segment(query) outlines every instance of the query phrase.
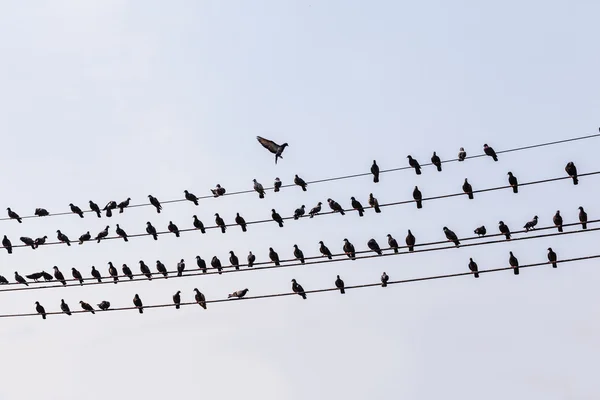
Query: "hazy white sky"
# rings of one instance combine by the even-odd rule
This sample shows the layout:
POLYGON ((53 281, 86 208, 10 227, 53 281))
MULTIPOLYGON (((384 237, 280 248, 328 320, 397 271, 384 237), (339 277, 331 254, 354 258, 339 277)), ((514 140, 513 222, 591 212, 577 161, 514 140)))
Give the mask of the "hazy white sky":
MULTIPOLYGON (((598 132, 600 54, 597 50, 599 4, 591 1, 511 1, 494 4, 471 1, 258 1, 155 1, 93 1, 11 2, 0 5, 0 126, 3 147, 2 204, 26 216, 39 206, 56 213, 92 199, 103 206, 108 200, 142 202, 150 193, 164 200, 182 196, 184 188, 203 196, 218 182, 231 191, 251 188, 253 177, 268 186, 277 175, 288 184, 296 172, 308 180, 367 171, 375 157, 383 169, 405 165, 409 153, 425 164, 434 150, 443 158, 454 158, 462 145, 473 155, 486 142, 498 150, 598 132), (279 165, 255 140, 256 134, 291 144, 279 165)), ((594 399, 600 397, 594 366, 600 354, 597 289, 600 277, 596 261, 525 270, 517 277, 509 272, 375 289, 276 299, 190 307, 64 317, 3 319, 0 399, 212 398, 280 399, 438 399, 451 393, 465 399, 594 399)), ((597 177, 590 177, 575 187, 568 181, 523 188, 517 196, 509 190, 424 203, 422 211, 410 205, 384 209, 382 214, 333 216, 249 227, 244 235, 239 229, 163 237, 156 243, 148 237, 80 246, 49 246, 35 251, 17 248, 12 256, 0 251, 0 273, 11 280, 15 269, 25 274, 58 266, 67 274, 74 265, 88 277, 91 264, 106 274, 108 261, 138 270, 139 259, 153 267, 158 258, 172 270, 181 257, 192 266, 197 253, 207 260, 217 254, 225 264, 231 249, 243 260, 250 249, 264 261, 271 246, 287 259, 297 243, 307 256, 318 254, 319 239, 337 253, 345 236, 362 250, 373 236, 383 245, 389 232, 401 242, 410 228, 421 242, 443 239, 443 225, 466 237, 482 223, 494 234, 500 218, 515 231, 536 214, 545 227, 559 208, 566 222, 576 221, 578 205, 585 206, 592 220, 600 215, 597 177)), ((71 216, 0 222, 0 231, 17 243, 20 236, 55 236, 58 228, 73 238, 118 223, 131 234, 143 232, 147 220, 163 230, 171 219, 181 228, 190 227, 193 213, 211 226, 217 211, 230 223, 238 211, 248 220, 269 218, 271 207, 288 216, 303 203, 309 208, 330 196, 348 207, 350 195, 366 203, 370 191, 383 202, 409 199, 417 183, 425 196, 457 192, 466 176, 476 189, 504 184, 509 169, 523 182, 563 175, 566 161, 574 160, 582 173, 599 169, 596 140, 500 156, 498 164, 487 158, 446 165, 442 174, 426 167, 420 177, 409 171, 383 175, 378 185, 366 178, 310 186, 306 194, 294 187, 260 200, 253 194, 165 206, 160 216, 149 208, 132 209, 109 220, 71 216)), ((550 245, 562 259, 597 253, 597 232, 372 260, 205 277, 0 294, 0 313, 31 312, 38 300, 50 311, 58 310, 61 297, 77 310, 79 300, 127 307, 137 292, 146 304, 167 303, 178 289, 189 302, 196 286, 211 300, 247 286, 254 295, 287 291, 294 277, 308 290, 330 287, 339 273, 348 285, 377 281, 384 269, 393 280, 465 271, 470 256, 484 269, 506 266, 510 250, 523 264, 544 261, 550 245)))

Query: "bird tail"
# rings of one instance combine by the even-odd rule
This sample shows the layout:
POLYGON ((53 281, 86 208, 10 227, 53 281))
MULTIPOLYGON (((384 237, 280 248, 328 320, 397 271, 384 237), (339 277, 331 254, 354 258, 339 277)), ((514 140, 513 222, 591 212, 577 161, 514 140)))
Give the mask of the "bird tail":
POLYGON ((84 214, 82 213, 79 214, 80 218, 84 218, 84 214))
POLYGON ((518 186, 513 186, 513 193, 518 193, 518 186))
POLYGON ((12 249, 11 248, 7 248, 8 253, 11 254, 12 254, 12 249))
POLYGON ((511 237, 510 233, 506 233, 505 236, 508 241, 509 239, 510 241, 511 237))
MULTIPOLYGON (((106 216, 110 218, 111 216, 112 218, 112 210, 109 208, 107 208, 106 211, 106 216)), ((100 218, 100 214, 98 214, 99 216, 100 218)))
POLYGON ((100 218, 101 218, 101 215, 100 211, 96 211, 97 217, 100 218))
POLYGON ((99 282, 102 282, 101 278, 97 278, 98 283, 99 282))
POLYGON ((419 168, 415 168, 415 171, 417 175, 421 175, 421 169, 419 168))
POLYGON ((302 190, 306 192, 307 190, 306 186, 302 186, 302 190))
POLYGON ((283 227, 284 226, 282 221, 279 222, 279 227, 283 227))
POLYGON ((70 311, 66 313, 68 316, 71 316, 72 314, 70 311))
POLYGON ((205 234, 205 230, 203 227, 201 230, 201 233, 205 234))
POLYGON ((358 209, 360 210, 358 210, 359 216, 359 217, 363 217, 364 215, 364 214, 363 210, 358 209))
POLYGON ((178 304, 176 304, 175 307, 176 309, 180 309, 180 305, 178 304))
POLYGON ((474 275, 475 278, 479 278, 479 273, 477 272, 475 272, 474 275))
POLYGON ((175 233, 176 237, 180 237, 180 233, 178 231, 176 232, 175 233))
POLYGON ((408 249, 411 253, 412 252, 414 251, 414 246, 409 246, 408 249))
POLYGON ((572 179, 573 177, 573 184, 576 185, 578 184, 578 180, 577 176, 573 176, 572 179))
POLYGON ((274 192, 279 192, 279 188, 278 187, 274 187, 274 192))
POLYGON ((422 201, 418 200, 420 201, 417 201, 417 208, 420 209, 422 208, 422 201))
POLYGON ((278 262, 277 260, 275 263, 276 266, 279 266, 280 264, 279 260, 278 262))
POLYGON ((378 183, 379 181, 379 177, 378 175, 374 175, 374 178, 373 179, 374 183, 378 183))
POLYGON ((442 167, 441 164, 439 164, 437 165, 437 169, 440 173, 442 171, 442 167))
POLYGON ((67 242, 66 242, 68 246, 72 246, 71 245, 69 241, 67 242))
POLYGON ((394 253, 397 254, 398 254, 398 248, 394 248, 394 253))
POLYGON ((377 213, 381 213, 381 209, 380 211, 379 205, 377 205, 373 208, 375 208, 375 212, 377 213))
POLYGON ((298 215, 294 215, 294 220, 298 220, 299 218, 299 216, 298 215))
POLYGON ((553 262, 552 265, 553 268, 557 268, 557 263, 555 262, 553 262))
POLYGON ((310 218, 313 218, 315 214, 311 213, 310 214, 310 218))
POLYGON ((473 193, 471 192, 469 192, 468 195, 469 199, 474 199, 473 193))
POLYGON ((228 298, 234 297, 234 295, 232 294, 228 294, 228 298))
POLYGON ((519 269, 520 268, 516 267, 514 269, 514 275, 519 275, 519 269))
POLYGON ((199 303, 202 308, 206 310, 207 308, 207 307, 205 302, 201 302, 199 303))
POLYGON ((94 314, 95 314, 95 311, 94 310, 90 310, 91 313, 94 314))
POLYGON ((382 287, 387 287, 387 283, 386 282, 382 282, 382 287))
POLYGON ((345 213, 343 209, 340 210, 341 215, 345 215, 345 213))
POLYGON ((341 294, 345 294, 345 289, 343 288, 340 289, 341 294))
POLYGON ((332 255, 330 253, 328 256, 329 261, 330 260, 332 259, 332 255))
POLYGON ((141 307, 138 308, 140 314, 143 314, 143 308, 141 307))
POLYGON ((177 276, 180 276, 178 277, 182 276, 182 271, 178 271, 177 276))
POLYGON ((301 261, 301 264, 305 264, 305 259, 303 258, 299 261, 301 261))
POLYGON ((225 229, 226 230, 225 226, 221 226, 221 229, 222 233, 225 233, 225 229))
POLYGON ((454 244, 457 246, 461 245, 460 244, 460 242, 461 241, 458 240, 454 241, 454 244))
POLYGON ((495 155, 494 154, 493 158, 496 163, 498 160, 497 156, 495 155))
POLYGON ((119 213, 123 213, 124 212, 124 208, 120 208, 119 211, 119 213))
POLYGON ((260 199, 264 198, 264 192, 260 192, 262 193, 259 193, 259 198, 262 198, 260 199))
POLYGON ((556 227, 558 228, 558 232, 563 232, 563 227, 561 226, 556 227))
POLYGON ((378 250, 377 253, 378 255, 382 255, 382 251, 380 250, 378 250))
POLYGON ((18 218, 18 222, 21 223, 22 223, 22 219, 20 218, 18 218))
POLYGON ((305 300, 307 299, 307 297, 305 293, 301 293, 302 298, 305 300))
POLYGON ((118 280, 118 277, 114 276, 116 277, 113 277, 114 283, 116 284, 118 280))
POLYGON ((42 317, 45 321, 46 317, 46 314, 42 314, 42 317))
POLYGON ((194 200, 194 203, 197 207, 199 205, 198 200, 194 200))
POLYGON ((123 238, 125 242, 128 242, 128 238, 126 236, 123 238))
POLYGON ((584 222, 582 224, 582 229, 587 229, 587 224, 588 223, 584 222))

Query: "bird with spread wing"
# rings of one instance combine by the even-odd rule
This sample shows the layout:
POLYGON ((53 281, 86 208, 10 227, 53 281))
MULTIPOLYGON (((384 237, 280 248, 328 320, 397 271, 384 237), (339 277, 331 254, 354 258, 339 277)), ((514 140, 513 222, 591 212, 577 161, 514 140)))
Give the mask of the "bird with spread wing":
POLYGON ((282 157, 281 155, 286 147, 288 146, 288 143, 283 143, 282 145, 278 145, 278 144, 272 141, 259 136, 257 136, 257 140, 258 140, 260 144, 272 153, 275 154, 275 162, 277 165, 277 159, 282 157))

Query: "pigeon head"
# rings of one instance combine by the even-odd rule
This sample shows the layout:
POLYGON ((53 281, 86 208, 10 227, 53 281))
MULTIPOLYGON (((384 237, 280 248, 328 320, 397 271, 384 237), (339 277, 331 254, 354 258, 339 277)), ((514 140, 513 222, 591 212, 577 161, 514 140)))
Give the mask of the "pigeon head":
POLYGON ((407 156, 408 159, 412 159, 412 156, 410 155, 407 156))
POLYGON ((272 209, 272 212, 275 213, 275 209, 272 209))
POLYGON ((552 251, 552 248, 549 247, 547 250, 550 251, 552 251))
POLYGON ((189 193, 188 190, 184 190, 184 193, 187 194, 189 193))
POLYGON ((39 301, 36 301, 35 303, 36 305, 40 305, 39 301))
POLYGON ((505 223, 503 221, 498 221, 500 222, 497 224, 502 225, 505 223))
POLYGON ((486 148, 489 146, 486 144, 484 144, 483 147, 486 148))
POLYGON ((296 283, 296 280, 294 279, 292 279, 291 282, 296 283))
POLYGON ((323 241, 319 241, 319 245, 320 243, 321 245, 325 243, 323 241))
POLYGON ((391 234, 387 234, 387 237, 390 238, 392 237, 391 234))
POLYGON ((233 251, 229 251, 229 252, 232 256, 234 253, 233 251))
POLYGON ((217 213, 213 214, 217 217, 219 217, 219 214, 217 213))
POLYGON ((348 242, 348 239, 346 238, 343 239, 344 242, 348 242))
MULTIPOLYGON (((447 227, 443 227, 444 232, 445 231, 449 229, 447 227)), ((410 232, 410 231, 409 230, 409 232, 410 232)))
POLYGON ((512 176, 512 172, 508 172, 507 175, 512 176))
POLYGON ((354 201, 355 201, 355 197, 351 197, 351 200, 354 201))
POLYGON ((271 246, 269 249, 272 253, 273 249, 271 246))
POLYGON ((579 206, 578 209, 582 211, 583 211, 583 207, 581 206, 579 206))
POLYGON ((462 147, 460 147, 460 151, 464 151, 464 148, 462 147))
POLYGON ((279 147, 284 148, 286 147, 289 146, 288 143, 284 143, 279 147))

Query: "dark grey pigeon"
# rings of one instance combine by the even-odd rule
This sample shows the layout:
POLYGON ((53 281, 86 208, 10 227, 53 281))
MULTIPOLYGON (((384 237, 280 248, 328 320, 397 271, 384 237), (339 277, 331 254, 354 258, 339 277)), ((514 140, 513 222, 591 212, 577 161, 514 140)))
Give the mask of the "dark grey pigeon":
POLYGON ((67 303, 65 303, 64 299, 61 299, 61 302, 60 307, 63 312, 64 313, 69 316, 73 315, 72 314, 69 307, 67 303))
POLYGON ((34 249, 36 248, 35 246, 35 242, 32 238, 28 237, 20 237, 20 239, 25 245, 30 246, 34 249))
POLYGON ((277 164, 277 162, 278 158, 282 158, 282 154, 285 149, 288 145, 288 143, 284 143, 281 145, 279 145, 271 140, 263 138, 264 137, 257 136, 256 138, 261 145, 272 153, 275 154, 275 164, 277 164))
POLYGON ((158 272, 162 274, 165 278, 168 278, 168 273, 165 265, 159 260, 157 260, 156 263, 156 268, 158 272))
POLYGON ((169 223, 168 228, 169 232, 174 233, 176 237, 180 237, 180 235, 179 228, 171 221, 169 221, 169 223))
POLYGON ((173 300, 176 309, 180 309, 181 297, 180 295, 181 291, 177 291, 173 296, 173 300))
POLYGON ((128 242, 128 236, 126 232, 121 228, 120 228, 119 224, 116 224, 116 232, 119 237, 123 238, 125 242, 128 242))
POLYGON ((474 233, 478 235, 480 237, 485 236, 487 232, 486 227, 482 225, 474 230, 474 233))
POLYGON ((343 281, 340 277, 338 274, 335 282, 335 286, 339 289, 341 294, 345 294, 345 286, 343 281))
POLYGON ((373 181, 374 183, 378 183, 379 181, 379 174, 380 172, 379 167, 376 162, 376 160, 373 160, 373 163, 371 167, 371 172, 373 175, 373 181))
POLYGON ((343 241, 344 241, 343 250, 347 256, 353 260, 357 259, 356 258, 356 255, 354 246, 353 245, 349 240, 345 238, 343 241))
POLYGON ((579 209, 579 220, 582 225, 582 229, 587 229, 587 224, 588 218, 587 214, 582 206, 581 206, 577 209, 579 209))
POLYGON ((66 286, 66 281, 63 274, 62 273, 58 268, 59 267, 55 266, 53 267, 54 271, 54 277, 57 281, 61 282, 63 286, 66 286))
POLYGON ((126 208, 129 206, 131 198, 127 198, 127 199, 119 203, 117 206, 119 209, 119 213, 123 213, 125 208, 126 208))
POLYGON ((101 218, 101 212, 99 206, 91 200, 90 199, 89 204, 90 210, 96 213, 98 218, 101 218))
POLYGON ((299 260, 301 264, 305 264, 305 260, 303 252, 301 251, 297 245, 298 244, 295 244, 293 245, 294 249, 293 253, 295 258, 299 260))
POLYGON ((185 199, 192 202, 197 206, 199 205, 198 201, 198 197, 192 193, 187 190, 184 190, 185 199))
POLYGON ((123 274, 129 278, 131 280, 133 280, 133 274, 130 268, 125 264, 122 265, 122 270, 123 274))
POLYGON ((272 219, 276 222, 278 223, 279 227, 283 227, 284 226, 284 222, 280 214, 275 211, 277 210, 273 209, 272 210, 272 219))
POLYGON ((103 231, 99 232, 97 236, 96 237, 97 243, 100 243, 101 240, 107 237, 109 232, 108 233, 109 228, 108 224, 103 231))
POLYGON ((197 254, 196 259, 197 265, 200 270, 202 270, 203 273, 207 273, 207 266, 205 260, 204 260, 198 255, 197 254))
POLYGON ((157 232, 155 228, 151 223, 152 222, 147 222, 146 232, 150 235, 152 235, 154 239, 154 240, 158 240, 158 237, 157 232))
POLYGON ((40 217, 44 216, 48 216, 49 214, 49 213, 46 209, 42 208, 36 208, 34 213, 35 215, 40 217))
POLYGON ((503 234, 504 234, 507 240, 511 239, 511 233, 509 228, 503 221, 499 221, 499 231, 503 234))
POLYGON ((375 239, 371 238, 367 243, 368 248, 373 251, 379 255, 382 255, 382 252, 379 245, 378 244, 375 239))
POLYGON ((261 199, 265 197, 265 192, 263 186, 255 179, 253 179, 254 186, 253 186, 255 191, 259 194, 259 198, 261 198, 261 199))
POLYGON ((247 227, 245 219, 238 213, 236 213, 236 216, 235 220, 236 224, 240 225, 242 231, 245 232, 247 231, 247 227))
POLYGON ((115 284, 117 283, 119 279, 118 276, 118 272, 117 270, 112 263, 113 262, 108 262, 109 267, 108 271, 110 276, 112 277, 115 284))
POLYGON ((307 299, 306 294, 302 286, 300 284, 299 285, 295 279, 292 279, 292 291, 297 294, 301 296, 305 301, 307 299))
POLYGON ((310 210, 309 214, 310 216, 310 218, 312 218, 320 212, 321 210, 322 203, 320 202, 318 202, 318 204, 310 210))
POLYGON ((566 164, 565 170, 570 177, 572 178, 574 186, 578 184, 578 176, 577 169, 574 163, 570 162, 566 164))
POLYGON ((413 199, 415 200, 417 209, 421 209, 422 207, 422 194, 417 185, 416 185, 413 191, 413 199))
POLYGON ((222 265, 220 261, 217 256, 213 256, 212 260, 211 261, 211 267, 217 269, 219 274, 222 274, 222 265))
POLYGON ((364 213, 364 209, 362 205, 359 201, 354 198, 356 197, 351 197, 351 204, 354 209, 358 211, 359 217, 363 217, 364 213))
POLYGON ((474 277, 477 278, 479 277, 478 268, 477 264, 474 262, 473 258, 470 258, 470 261, 468 265, 469 269, 474 273, 474 277))
POLYGON ((143 260, 141 260, 139 261, 140 269, 141 273, 147 277, 147 279, 152 280, 152 274, 149 267, 145 264, 143 260))
POLYGON ((511 173, 513 172, 508 172, 508 180, 509 184, 512 188, 513 189, 513 193, 518 193, 518 181, 516 177, 511 173))
POLYGON ((240 298, 244 297, 249 290, 249 289, 246 288, 246 289, 236 291, 231 294, 228 295, 228 298, 232 298, 234 297, 239 299, 240 298))
POLYGON ((79 302, 81 307, 84 311, 88 311, 92 313, 93 314, 95 314, 95 310, 93 308, 90 304, 83 301, 81 301, 79 302))
POLYGON ((95 266, 92 266, 91 273, 92 277, 94 277, 98 282, 102 282, 101 275, 101 274, 96 268, 95 270, 95 266))
POLYGON ((458 247, 460 243, 460 242, 458 239, 456 234, 451 230, 446 227, 443 227, 443 230, 447 239, 450 241, 451 241, 458 247))
POLYGON ((6 235, 4 235, 2 242, 2 246, 7 250, 8 254, 12 254, 12 244, 10 240, 8 239, 6 235))
POLYGON ((381 212, 378 201, 373 195, 374 194, 370 193, 368 201, 368 204, 372 207, 373 207, 376 213, 381 213, 381 212))
POLYGON ((46 312, 43 306, 37 301, 35 302, 36 306, 36 312, 41 315, 44 320, 46 319, 46 312))
POLYGON ((302 206, 294 211, 294 220, 298 220, 301 217, 305 215, 305 205, 302 205, 302 206))
POLYGON ((215 213, 215 222, 217 226, 221 228, 222 233, 225 233, 226 231, 226 225, 224 221, 219 215, 218 213, 215 213))
POLYGON ((15 270, 15 281, 18 283, 25 284, 23 285, 28 286, 28 284, 26 280, 20 275, 15 270))
POLYGON ((220 186, 222 185, 218 184, 217 184, 215 189, 211 189, 211 191, 214 197, 217 197, 222 196, 226 193, 226 189, 220 186))
POLYGON ((389 276, 385 273, 387 272, 383 272, 382 276, 381 277, 382 287, 387 287, 387 284, 389 280, 389 276))
POLYGON ((269 257, 272 262, 277 266, 281 265, 280 264, 278 253, 277 254, 271 246, 269 249, 269 257))
POLYGON ((206 299, 203 293, 202 293, 196 288, 194 288, 195 295, 195 299, 198 304, 203 308, 206 310, 207 308, 206 303, 206 299))
POLYGON ((80 285, 83 285, 84 280, 83 279, 81 274, 77 269, 73 267, 71 270, 72 270, 72 274, 73 278, 79 281, 80 285))
POLYGON ((79 237, 79 245, 83 244, 83 242, 88 241, 91 239, 91 236, 89 231, 87 231, 87 232, 79 237))
POLYGON ((148 195, 149 200, 151 205, 153 205, 156 209, 158 214, 159 213, 160 213, 162 209, 162 206, 159 200, 153 196, 152 195, 148 195))
POLYGON ((557 228, 558 230, 558 232, 563 232, 563 220, 560 214, 560 211, 556 211, 556 212, 553 218, 553 222, 557 228))
POLYGON ((276 177, 274 183, 274 192, 279 192, 282 186, 282 182, 279 177, 276 177))
POLYGON ((307 183, 301 178, 296 174, 294 178, 294 184, 295 184, 301 187, 303 191, 307 191, 307 183))
POLYGON ((340 204, 330 198, 327 199, 329 206, 334 213, 338 211, 341 215, 345 215, 345 213, 343 209, 340 205, 340 204))
POLYGON ((473 189, 471 185, 468 181, 466 177, 465 179, 462 188, 464 192, 465 193, 467 194, 469 199, 473 199, 474 198, 473 193, 473 189))
POLYGON ((514 272, 514 275, 519 275, 519 263, 517 258, 513 255, 512 250, 510 253, 509 261, 509 265, 513 268, 514 272))
POLYGON ((440 173, 442 170, 442 164, 440 159, 439 156, 438 157, 435 151, 434 151, 432 156, 431 159, 432 164, 436 166, 437 169, 440 173))
POLYGON ((416 238, 415 237, 412 233, 410 229, 409 228, 405 241, 408 247, 409 252, 415 251, 414 250, 414 246, 416 242, 416 238))
POLYGON ((9 218, 14 219, 15 219, 20 223, 22 223, 22 219, 21 218, 16 212, 12 211, 10 207, 8 208, 7 209, 9 218))
POLYGON ((141 299, 138 294, 135 294, 133 301, 134 306, 137 307, 140 314, 143 314, 143 304, 141 299))
POLYGON ((547 256, 549 261, 552 265, 553 268, 557 268, 557 254, 551 249, 553 248, 547 248, 548 252, 547 256))
POLYGON ((532 220, 527 222, 524 226, 524 228, 526 231, 527 232, 530 230, 534 230, 536 225, 538 224, 538 215, 534 216, 532 220))
POLYGON ((231 266, 235 267, 236 270, 239 270, 239 260, 237 256, 235 255, 234 251, 229 251, 230 255, 229 259, 231 266))
POLYGON ((496 153, 493 148, 489 146, 486 144, 484 144, 483 147, 484 153, 489 156, 493 158, 493 160, 497 162, 498 160, 496 153))
POLYGON ((80 218, 84 218, 84 215, 82 210, 77 206, 72 203, 69 204, 71 212, 75 213, 75 214, 79 215, 80 218))
POLYGON ((112 218, 112 210, 116 209, 117 208, 117 204, 116 201, 112 200, 107 203, 107 205, 102 209, 106 211, 106 216, 110 218, 111 216, 112 218))
POLYGON ((103 311, 105 311, 109 309, 110 307, 110 302, 106 301, 102 301, 101 303, 97 304, 99 308, 103 311))
POLYGON ((407 156, 407 157, 409 161, 409 165, 413 168, 414 168, 417 175, 420 175, 421 173, 421 168, 419 162, 410 155, 407 156))
POLYGON ((387 234, 388 239, 388 243, 389 247, 393 249, 396 254, 398 253, 398 247, 399 247, 397 242, 396 239, 393 238, 391 234, 387 234))
POLYGON ((182 276, 182 274, 185 269, 185 263, 184 259, 181 259, 179 263, 178 261, 177 268, 177 276, 182 276))
POLYGON ((256 260, 256 256, 250 251, 247 257, 248 266, 249 268, 253 267, 255 260, 256 260))
POLYGON ((204 224, 198 219, 196 215, 194 215, 193 218, 193 224, 195 228, 200 230, 202 234, 206 233, 205 230, 204 224))
POLYGON ((463 161, 466 159, 467 155, 467 154, 463 147, 460 147, 458 155, 458 161, 462 162, 463 161))

